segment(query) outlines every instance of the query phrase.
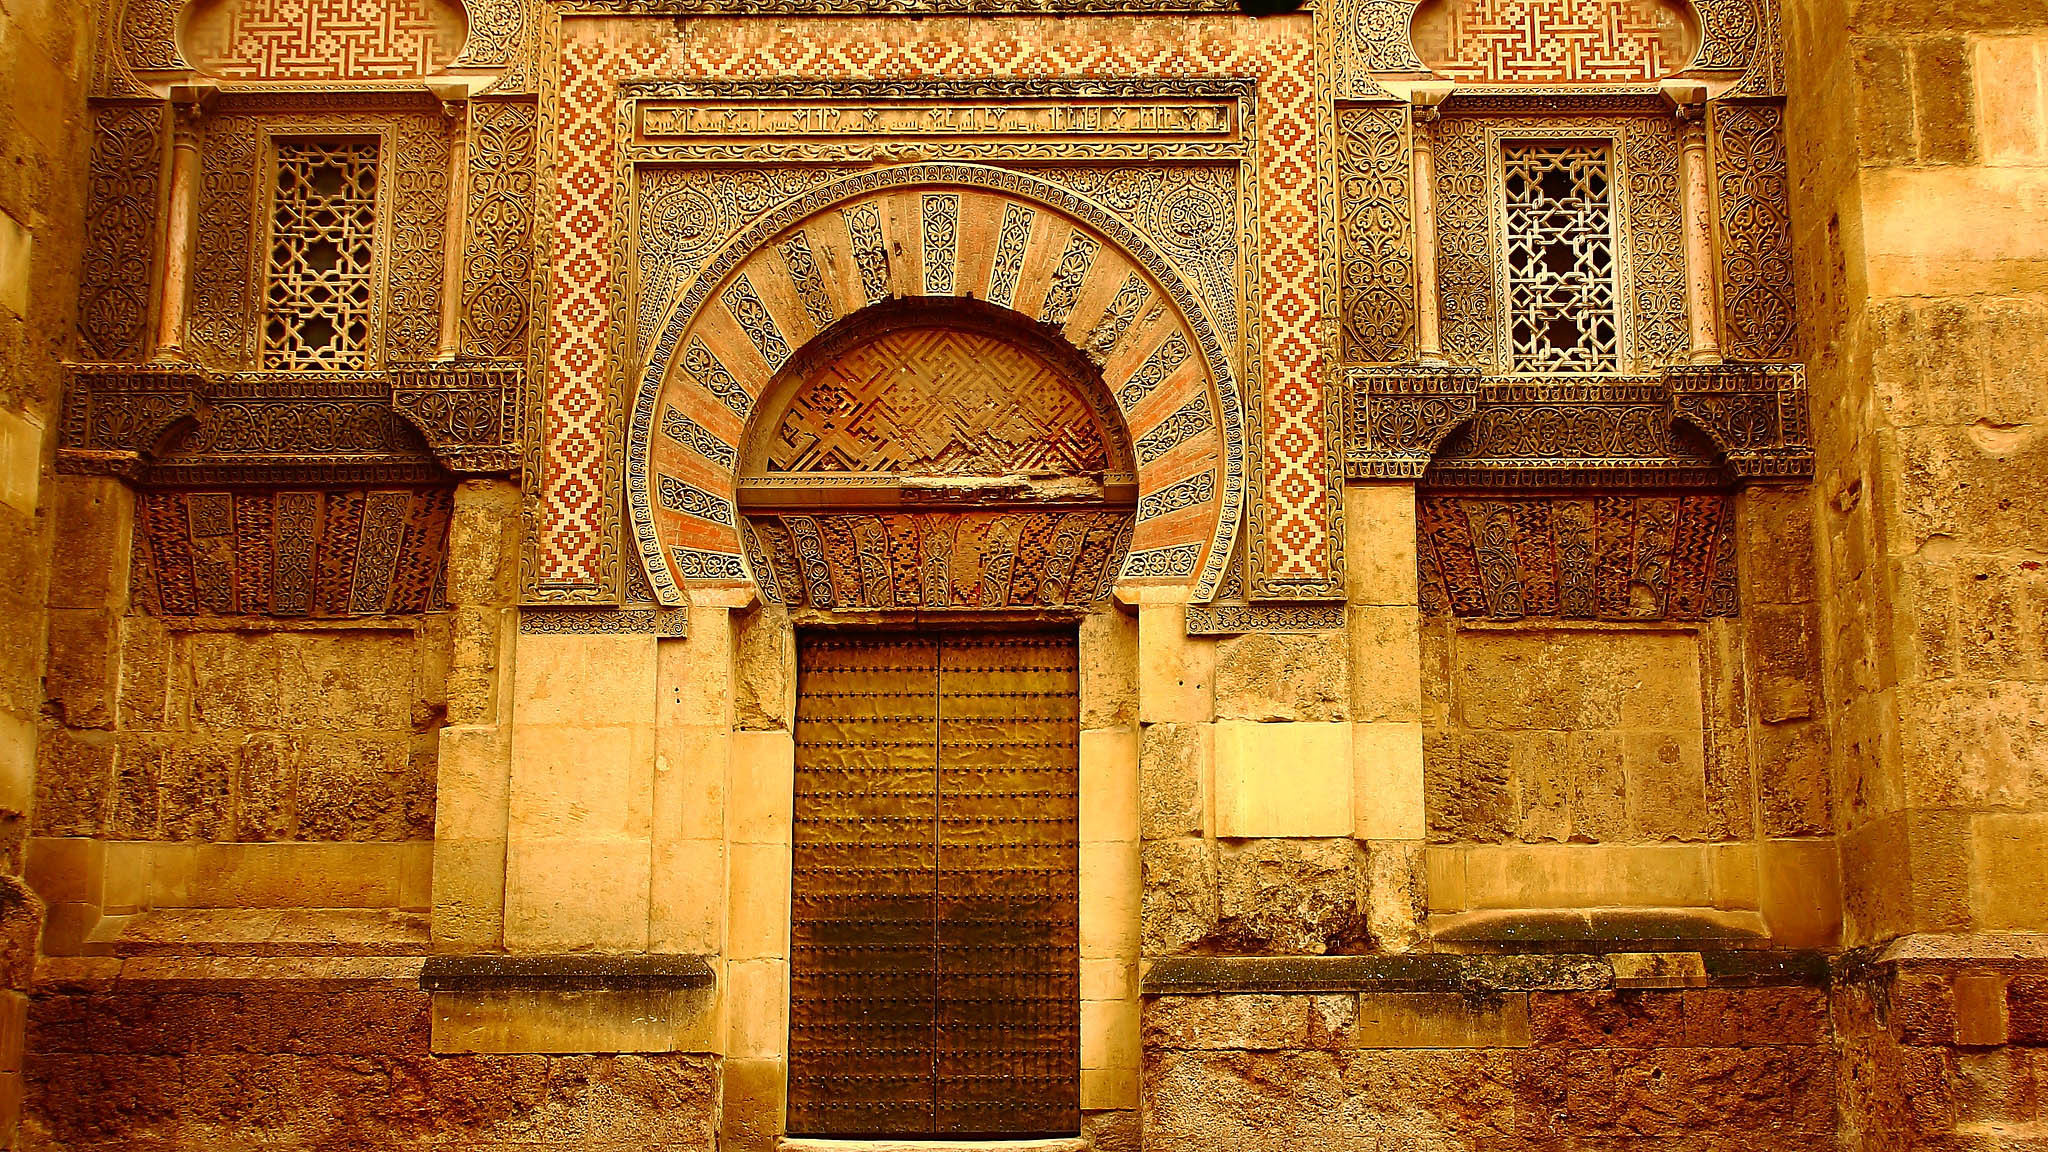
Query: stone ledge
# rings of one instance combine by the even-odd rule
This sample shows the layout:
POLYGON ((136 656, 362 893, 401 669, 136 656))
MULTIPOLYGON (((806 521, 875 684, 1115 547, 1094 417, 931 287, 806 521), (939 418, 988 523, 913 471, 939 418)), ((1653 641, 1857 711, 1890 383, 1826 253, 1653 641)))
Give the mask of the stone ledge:
MULTIPOLYGON (((1281 957, 1221 956, 1175 957, 1154 961, 1144 977, 1141 992, 1147 996, 1261 992, 1456 992, 1479 991, 1587 991, 1614 988, 1617 983, 1613 962, 1605 955, 1563 953, 1471 955, 1431 954, 1281 957)), ((1708 986, 1822 986, 1828 982, 1828 956, 1818 952, 1744 949, 1700 952, 1708 986)))
POLYGON ((1753 946, 1769 940, 1768 930, 1758 913, 1694 908, 1647 907, 1608 909, 1500 909, 1431 916, 1431 937, 1441 945, 1525 949, 1564 946, 1574 951, 1597 950, 1603 952, 1620 950, 1606 945, 1627 945, 1630 951, 1653 946, 1753 946))
POLYGON ((704 956, 677 954, 591 954, 516 955, 484 954, 434 956, 427 959, 419 975, 420 988, 428 992, 657 990, 712 987, 716 977, 704 956))

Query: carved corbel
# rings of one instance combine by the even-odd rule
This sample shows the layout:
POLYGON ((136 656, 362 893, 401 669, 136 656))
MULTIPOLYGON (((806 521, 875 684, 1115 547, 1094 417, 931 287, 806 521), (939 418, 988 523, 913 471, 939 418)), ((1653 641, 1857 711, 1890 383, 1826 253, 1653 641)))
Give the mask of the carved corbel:
POLYGON ((1346 394, 1347 420, 1346 477, 1353 479, 1420 479, 1436 449, 1456 428, 1476 415, 1481 377, 1476 369, 1455 366, 1407 365, 1388 369, 1355 369, 1350 372, 1346 394))
POLYGON ((518 467, 519 449, 512 436, 516 425, 516 407, 523 388, 524 368, 518 361, 446 361, 395 363, 390 366, 393 408, 419 431, 439 462, 454 473, 473 475, 505 474, 518 467))
POLYGON ((79 364, 70 367, 57 460, 61 472, 111 475, 137 481, 171 431, 184 421, 198 417, 212 385, 210 375, 198 365, 162 362, 143 364, 79 364))
POLYGON ((1808 414, 1808 395, 1803 366, 1792 364, 1724 364, 1675 366, 1664 371, 1665 386, 1671 398, 1674 418, 1682 418, 1705 433, 1723 453, 1736 478, 1743 480, 1797 480, 1811 478, 1814 462, 1808 414))

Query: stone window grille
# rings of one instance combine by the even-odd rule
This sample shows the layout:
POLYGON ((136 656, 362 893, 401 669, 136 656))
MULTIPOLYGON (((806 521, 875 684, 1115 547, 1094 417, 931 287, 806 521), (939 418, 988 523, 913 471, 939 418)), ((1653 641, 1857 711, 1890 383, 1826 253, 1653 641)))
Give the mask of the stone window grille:
POLYGON ((264 305, 262 364, 267 369, 346 370, 362 368, 371 343, 376 295, 375 244, 379 146, 377 138, 279 138, 277 142, 264 305))
POLYGON ((1605 142, 1573 142, 1506 142, 1503 156, 1507 308, 1512 372, 1615 372, 1620 355, 1615 214, 1613 202, 1610 146, 1605 142))

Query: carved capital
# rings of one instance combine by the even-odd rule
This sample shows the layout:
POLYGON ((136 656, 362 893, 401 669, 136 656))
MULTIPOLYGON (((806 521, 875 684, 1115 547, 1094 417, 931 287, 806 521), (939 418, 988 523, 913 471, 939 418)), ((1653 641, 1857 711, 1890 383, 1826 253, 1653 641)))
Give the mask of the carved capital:
POLYGON ((1406 365, 1387 369, 1357 369, 1350 371, 1345 394, 1347 413, 1346 475, 1353 479, 1419 479, 1437 447, 1455 428, 1476 415, 1480 381, 1477 370, 1450 366, 1406 365))
POLYGON ((1674 414, 1701 430, 1722 450, 1735 477, 1745 480, 1788 480, 1809 478, 1814 468, 1804 367, 1796 364, 1724 364, 1673 366, 1663 372, 1674 414))
POLYGON ((114 364, 96 363, 71 365, 63 412, 63 425, 57 461, 60 472, 107 474, 136 480, 176 424, 197 416, 210 390, 211 378, 205 368, 185 363, 114 364))
POLYGON ((516 469, 520 452, 513 435, 524 373, 522 365, 515 361, 450 360, 391 364, 392 407, 419 431, 441 464, 457 474, 502 474, 516 469))

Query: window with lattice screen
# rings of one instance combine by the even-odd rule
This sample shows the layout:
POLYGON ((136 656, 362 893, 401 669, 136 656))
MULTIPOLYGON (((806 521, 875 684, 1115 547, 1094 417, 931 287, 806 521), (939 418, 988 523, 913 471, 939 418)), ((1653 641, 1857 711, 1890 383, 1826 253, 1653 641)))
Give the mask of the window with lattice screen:
POLYGON ((1619 344, 1616 238, 1609 145, 1602 142, 1504 144, 1505 238, 1508 326, 1513 372, 1603 372, 1617 369, 1619 344))
POLYGON ((375 243, 379 147, 376 138, 298 138, 278 139, 264 306, 262 362, 264 368, 314 370, 363 368, 371 345, 376 296, 375 243))

